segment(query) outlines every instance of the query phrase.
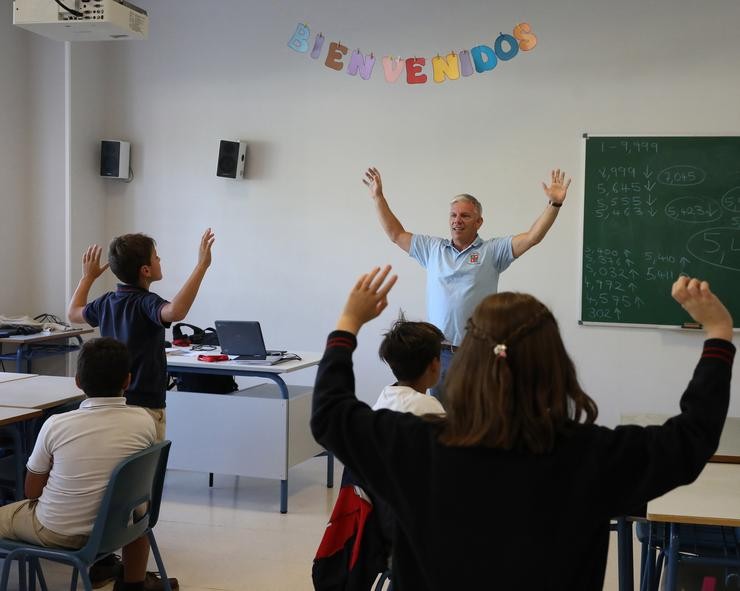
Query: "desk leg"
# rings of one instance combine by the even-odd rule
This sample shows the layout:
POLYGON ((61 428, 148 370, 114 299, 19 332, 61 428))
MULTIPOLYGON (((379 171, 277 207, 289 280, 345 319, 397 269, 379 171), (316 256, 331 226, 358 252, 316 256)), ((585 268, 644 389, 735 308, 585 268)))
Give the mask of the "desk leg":
POLYGON ((327 488, 333 488, 334 482, 334 453, 327 451, 327 488))
POLYGON ((671 522, 670 527, 670 534, 667 551, 666 566, 666 580, 665 591, 677 591, 678 587, 679 545, 679 525, 671 522))
POLYGON ((287 514, 288 502, 288 480, 282 478, 280 486, 280 514, 287 514))
POLYGON ((29 373, 30 367, 30 360, 27 361, 24 357, 25 346, 23 344, 19 344, 16 350, 16 373, 29 373))
POLYGON ((632 525, 625 517, 618 517, 617 522, 618 546, 618 567, 619 591, 633 591, 634 585, 633 546, 632 525))

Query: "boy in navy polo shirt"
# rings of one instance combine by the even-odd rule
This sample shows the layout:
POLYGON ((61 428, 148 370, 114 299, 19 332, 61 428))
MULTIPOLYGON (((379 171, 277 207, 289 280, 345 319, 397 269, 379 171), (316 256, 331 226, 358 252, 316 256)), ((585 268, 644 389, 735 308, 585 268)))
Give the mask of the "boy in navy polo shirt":
POLYGON ((126 343, 131 359, 132 381, 125 394, 128 404, 144 407, 152 416, 156 424, 158 441, 165 438, 165 396, 167 385, 166 357, 164 348, 165 330, 173 322, 184 319, 193 303, 205 274, 211 263, 211 247, 216 237, 209 227, 201 238, 197 263, 194 270, 170 303, 149 290, 151 283, 163 277, 155 242, 151 237, 140 233, 119 236, 110 243, 107 264, 100 266, 101 248, 96 245, 90 245, 83 255, 83 275, 69 305, 67 318, 74 323, 85 322, 100 329, 101 336, 111 337, 126 343), (120 282, 115 292, 109 292, 88 304, 88 295, 92 284, 109 266, 120 282))
MULTIPOLYGON (((110 242, 107 264, 101 266, 100 261, 102 250, 98 245, 90 245, 83 255, 83 274, 69 305, 67 318, 74 323, 86 322, 94 327, 99 326, 101 336, 114 338, 125 343, 130 354, 132 379, 125 393, 127 404, 143 407, 154 419, 157 441, 164 440, 166 423, 165 410, 165 396, 167 385, 167 373, 164 343, 165 331, 171 323, 184 319, 193 303, 205 274, 211 263, 211 247, 216 237, 209 227, 201 238, 197 263, 194 270, 170 303, 149 290, 151 283, 163 277, 155 242, 151 237, 140 233, 123 235, 110 242), (87 303, 89 291, 94 282, 109 266, 120 282, 115 292, 109 292, 91 302, 87 303)), ((104 560, 91 567, 90 575, 95 588, 108 580, 121 569, 117 560, 109 561, 104 560)), ((160 591, 164 586, 155 573, 147 572, 144 587, 146 591, 160 591)), ((173 590, 179 587, 177 579, 169 579, 173 590)), ((139 549, 148 556, 148 543, 139 549)))

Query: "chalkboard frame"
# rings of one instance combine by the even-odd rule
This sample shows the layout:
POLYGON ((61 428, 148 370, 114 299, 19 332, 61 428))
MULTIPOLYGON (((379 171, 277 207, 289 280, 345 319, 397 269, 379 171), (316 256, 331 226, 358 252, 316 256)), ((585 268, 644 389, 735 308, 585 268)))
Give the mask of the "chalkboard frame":
MULTIPOLYGON (((725 138, 740 141, 740 134, 734 133, 703 135, 697 134, 663 133, 615 134, 583 132, 581 144, 581 175, 582 183, 580 216, 579 272, 577 325, 586 326, 655 329, 695 333, 701 331, 702 327, 687 316, 687 321, 681 324, 628 322, 612 321, 583 320, 584 304, 584 289, 585 229, 587 200, 586 193, 588 189, 587 168, 587 146, 589 140, 621 138, 632 140, 641 140, 661 138, 686 139, 704 139, 709 140, 725 138)), ((740 314, 736 313, 733 316, 733 332, 740 332, 740 314)), ((668 291, 666 297, 673 301, 668 291)))

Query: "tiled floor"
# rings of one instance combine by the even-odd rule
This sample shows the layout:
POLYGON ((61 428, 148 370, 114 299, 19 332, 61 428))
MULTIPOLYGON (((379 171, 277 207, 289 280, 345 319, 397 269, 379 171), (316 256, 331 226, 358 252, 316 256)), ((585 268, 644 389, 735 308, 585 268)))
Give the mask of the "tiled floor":
MULTIPOLYGON (((310 576, 312 560, 334 502, 335 491, 325 487, 326 459, 315 458, 290 471, 289 514, 279 514, 279 483, 275 481, 216 475, 213 489, 208 489, 208 475, 177 471, 168 471, 161 514, 155 533, 169 574, 178 578, 183 591, 309 591, 313 589, 310 576)), ((68 589, 68 568, 49 564, 45 570, 50 589, 68 589)), ((617 591, 616 546, 612 543, 604 590, 617 591)), ((341 467, 337 466, 335 482, 339 483, 341 467)), ((103 590, 111 591, 112 584, 103 590)))

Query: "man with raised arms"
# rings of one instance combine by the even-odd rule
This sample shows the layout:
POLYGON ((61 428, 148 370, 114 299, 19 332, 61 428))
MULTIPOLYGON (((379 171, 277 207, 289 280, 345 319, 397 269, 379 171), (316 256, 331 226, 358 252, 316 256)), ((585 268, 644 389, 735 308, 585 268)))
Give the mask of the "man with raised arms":
POLYGON ((442 399, 441 387, 454 352, 464 336, 467 321, 475 308, 486 296, 497 292, 499 275, 517 258, 542 241, 556 219, 565 199, 571 179, 565 180, 565 173, 558 169, 551 172, 551 184, 541 183, 548 203, 527 232, 484 240, 477 234, 483 223, 482 206, 476 198, 468 194, 457 195, 450 204, 449 220, 451 239, 418 234, 407 231, 389 207, 383 192, 381 176, 377 168, 368 168, 363 180, 375 205, 382 226, 388 238, 421 264, 427 271, 426 295, 429 320, 445 334, 442 355, 442 372, 440 382, 431 393, 442 399))

